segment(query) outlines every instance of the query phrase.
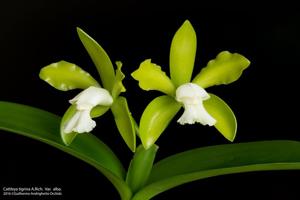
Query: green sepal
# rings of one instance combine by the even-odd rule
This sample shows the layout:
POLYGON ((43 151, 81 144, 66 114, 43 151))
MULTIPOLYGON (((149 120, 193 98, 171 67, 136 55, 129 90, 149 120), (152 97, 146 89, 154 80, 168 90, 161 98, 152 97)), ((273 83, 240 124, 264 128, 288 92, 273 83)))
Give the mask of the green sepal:
POLYGON ((177 87, 185 83, 190 82, 194 66, 195 57, 196 55, 197 39, 195 31, 190 22, 186 20, 174 35, 171 45, 170 54, 170 71, 171 79, 175 85, 177 87))
POLYGON ((145 186, 151 171, 158 147, 157 145, 152 145, 149 149, 145 149, 141 144, 137 149, 132 160, 131 160, 127 174, 126 181, 130 188, 133 193, 137 192, 137 191, 145 186))
POLYGON ((140 120, 139 133, 140 138, 145 149, 147 149, 151 147, 156 141, 162 133, 166 128, 170 122, 174 117, 181 107, 181 106, 182 105, 175 101, 172 97, 165 95, 156 98, 150 102, 144 111, 140 120))
POLYGON ((135 80, 139 81, 139 85, 142 89, 147 91, 150 90, 157 90, 169 95, 174 95, 175 91, 175 87, 172 82, 170 78, 166 75, 166 73, 161 70, 161 67, 153 63, 151 63, 151 59, 147 59, 141 63, 138 69, 134 71, 131 75, 135 80))
POLYGON ((80 39, 85 48, 90 56, 96 67, 100 76, 103 86, 103 87, 109 91, 111 91, 115 79, 115 75, 113 65, 108 55, 102 47, 91 37, 81 29, 77 27, 77 32, 80 39))
POLYGON ((119 96, 114 102, 111 107, 112 112, 118 129, 123 139, 132 152, 135 152, 136 146, 136 138, 134 121, 129 110, 126 98, 125 97, 119 96))
POLYGON ((215 59, 209 61, 206 67, 201 70, 200 73, 196 76, 192 82, 197 84, 204 88, 205 88, 216 85, 225 84, 229 84, 237 80, 241 75, 243 71, 244 70, 250 65, 250 61, 248 59, 241 55, 237 53, 231 53, 227 51, 221 51, 223 52, 219 53, 215 59))
POLYGON ((53 63, 44 67, 40 70, 39 77, 50 85, 57 89, 62 91, 66 91, 74 89, 85 89, 91 86, 95 86, 98 87, 100 86, 98 82, 88 73, 76 65, 72 63, 65 61, 58 61, 60 62, 53 63))
POLYGON ((212 117, 217 121, 215 125, 214 125, 217 130, 228 140, 232 142, 233 142, 234 139, 236 135, 237 127, 237 121, 235 116, 233 112, 227 104, 220 98, 215 95, 209 93, 210 97, 208 100, 203 101, 204 106, 205 108, 212 117))

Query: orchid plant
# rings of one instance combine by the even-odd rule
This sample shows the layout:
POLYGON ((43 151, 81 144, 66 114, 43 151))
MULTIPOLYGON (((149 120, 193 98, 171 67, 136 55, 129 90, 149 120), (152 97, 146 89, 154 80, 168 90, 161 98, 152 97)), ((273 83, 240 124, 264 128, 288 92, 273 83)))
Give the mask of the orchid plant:
POLYGON ((249 65, 250 61, 242 55, 225 51, 221 52, 202 69, 195 78, 191 80, 195 60, 197 44, 195 30, 187 19, 174 35, 171 45, 170 56, 170 78, 162 71, 161 67, 151 62, 149 58, 141 63, 139 68, 133 72, 132 76, 143 90, 156 90, 165 94, 151 101, 145 109, 138 124, 131 114, 127 100, 121 93, 127 92, 122 82, 125 77, 121 70, 122 62, 116 61, 116 70, 105 50, 95 40, 78 27, 77 32, 80 39, 95 65, 100 76, 101 82, 97 80, 77 65, 66 61, 60 61, 49 65, 41 69, 39 76, 43 80, 56 89, 63 91, 81 89, 78 95, 69 101, 71 105, 62 117, 34 107, 8 102, 0 101, 0 129, 29 137, 51 145, 84 161, 98 169, 113 185, 118 192, 122 200, 147 200, 162 192, 188 182, 220 175, 262 170, 300 169, 300 143, 295 141, 266 141, 221 145, 199 148, 176 154, 156 162, 155 157, 158 150, 156 142, 182 107, 184 111, 182 115, 177 121, 180 125, 199 123, 203 125, 213 126, 227 139, 233 143, 237 129, 237 121, 230 107, 220 98, 213 94, 208 93, 206 89, 212 86, 231 83, 237 80, 249 65), (95 128, 96 123, 93 119, 101 116, 109 110, 112 111, 118 130, 125 143, 133 153, 133 157, 127 170, 110 148, 90 132, 95 128), (141 139, 141 145, 137 145, 136 138, 141 139))

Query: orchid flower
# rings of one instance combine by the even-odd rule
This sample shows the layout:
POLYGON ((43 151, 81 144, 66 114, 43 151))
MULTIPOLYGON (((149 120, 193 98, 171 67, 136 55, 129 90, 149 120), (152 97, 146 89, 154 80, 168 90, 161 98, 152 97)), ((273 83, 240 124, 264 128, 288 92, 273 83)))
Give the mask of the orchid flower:
POLYGON ((133 151, 135 151, 136 142, 135 139, 135 129, 134 122, 128 107, 127 101, 125 97, 120 96, 120 92, 125 92, 125 88, 122 81, 125 77, 121 70, 122 64, 121 62, 116 62, 117 68, 115 71, 110 59, 102 47, 93 39, 78 27, 77 31, 80 39, 94 63, 99 73, 103 86, 88 73, 78 66, 72 63, 64 61, 53 63, 41 69, 40 74, 40 78, 58 90, 65 91, 76 89, 84 89, 79 94, 69 101, 72 104, 63 117, 61 123, 61 138, 66 145, 70 145, 78 133, 87 133, 95 129, 96 123, 92 118, 99 117, 111 109, 119 132, 129 148, 133 151))
POLYGON ((241 75, 243 70, 249 66, 250 62, 247 58, 237 53, 232 53, 225 51, 218 54, 216 58, 208 62, 207 66, 202 69, 195 78, 191 80, 196 53, 197 41, 196 34, 190 22, 186 20, 176 33, 173 38, 170 51, 170 79, 161 69, 161 67, 151 62, 151 59, 147 59, 141 63, 139 68, 132 73, 132 77, 139 82, 139 86, 145 90, 155 90, 163 92, 165 95, 160 96, 151 101, 143 112, 140 122, 140 136, 145 149, 153 145, 180 109, 182 106, 185 109, 183 115, 177 120, 181 124, 193 124, 197 122, 204 125, 215 126, 220 133, 229 141, 233 141, 235 137, 237 128, 235 116, 230 108, 225 102, 215 95, 206 92, 206 88, 217 85, 231 83, 237 80, 241 75))

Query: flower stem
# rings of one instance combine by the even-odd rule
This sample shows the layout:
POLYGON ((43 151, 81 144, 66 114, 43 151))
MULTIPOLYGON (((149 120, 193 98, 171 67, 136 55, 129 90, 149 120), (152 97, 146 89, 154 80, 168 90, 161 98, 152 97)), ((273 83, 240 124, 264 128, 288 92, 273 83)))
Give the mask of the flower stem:
POLYGON ((127 173, 126 182, 129 186, 131 189, 133 194, 143 187, 146 183, 150 174, 156 154, 158 147, 157 145, 152 145, 149 149, 145 149, 141 144, 137 149, 136 153, 134 154, 133 158, 130 163, 129 168, 127 173))

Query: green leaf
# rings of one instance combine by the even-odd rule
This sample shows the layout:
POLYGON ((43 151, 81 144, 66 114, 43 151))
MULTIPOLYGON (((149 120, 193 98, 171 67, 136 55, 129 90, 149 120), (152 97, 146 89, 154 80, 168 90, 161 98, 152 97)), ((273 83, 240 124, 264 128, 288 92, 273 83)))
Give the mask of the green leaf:
POLYGON ((81 134, 77 136, 70 146, 65 146, 60 137, 59 130, 61 118, 53 114, 33 107, 7 102, 0 102, 0 130, 3 130, 15 133, 41 141, 72 155, 84 161, 93 166, 107 177, 117 189, 123 200, 130 200, 131 192, 124 180, 125 176, 125 171, 121 163, 113 152, 100 140, 91 134, 81 134))
POLYGON ((195 57, 196 53, 197 41, 196 33, 191 24, 187 19, 183 24, 178 30, 174 36, 171 44, 170 55, 170 70, 171 78, 176 87, 186 83, 190 82, 194 66, 195 57))
POLYGON ((233 142, 234 139, 236 135, 237 127, 237 122, 235 116, 233 112, 227 104, 220 98, 215 95, 211 94, 208 95, 210 95, 210 99, 203 101, 204 106, 205 108, 212 117, 216 119, 216 124, 214 125, 217 130, 227 139, 232 142, 233 142))
POLYGON ((91 37, 81 29, 77 27, 77 32, 80 39, 91 58, 95 65, 100 75, 102 83, 103 83, 103 87, 109 91, 113 90, 112 89, 115 78, 114 70, 113 65, 109 57, 103 48, 91 37))
POLYGON ((241 55, 237 53, 231 53, 227 51, 222 51, 222 52, 218 54, 216 58, 208 62, 207 66, 201 70, 199 74, 196 76, 192 82, 197 84, 204 88, 210 87, 211 86, 223 84, 229 84, 237 80, 241 75, 243 71, 244 70, 250 65, 250 61, 248 59, 241 55))
POLYGON ((143 113, 140 122, 139 136, 140 136, 143 146, 147 149, 151 147, 156 141, 162 133, 166 128, 170 122, 174 117, 181 107, 181 106, 182 105, 175 101, 172 97, 165 95, 158 97, 151 101, 146 108, 143 113))
POLYGON ((147 59, 141 63, 138 69, 134 71, 131 75, 135 80, 139 81, 139 85, 142 89, 147 91, 150 90, 156 90, 172 96, 175 92, 175 87, 170 79, 166 74, 166 73, 161 70, 161 67, 153 63, 151 63, 151 59, 147 59))
POLYGON ((123 139, 132 152, 135 152, 136 146, 136 138, 134 121, 131 115, 130 111, 128 107, 127 101, 125 97, 119 96, 114 102, 111 108, 117 127, 123 139))
POLYGON ((132 200, 147 200, 160 193, 185 183, 191 182, 197 180, 215 176, 236 173, 257 171, 274 170, 281 170, 300 169, 300 142, 290 141, 264 141, 260 142, 254 142, 206 147, 191 150, 174 155, 162 160, 155 164, 149 178, 148 185, 135 194, 132 200))
POLYGON ((131 160, 129 168, 127 173, 126 182, 129 186, 130 187, 132 192, 134 193, 144 186, 146 183, 150 174, 158 147, 158 146, 154 145, 148 149, 146 150, 141 144, 137 149, 136 153, 134 155, 133 159, 131 160))
POLYGON ((99 87, 98 83, 90 74, 83 70, 75 64, 64 61, 58 61, 60 62, 53 63, 47 66, 42 68, 39 74, 39 77, 50 85, 59 90, 66 91, 74 89, 85 89, 89 87, 90 86, 95 86, 99 87))
POLYGON ((123 84, 122 81, 125 77, 124 73, 121 71, 122 63, 119 61, 117 61, 116 64, 117 65, 116 74, 112 90, 112 95, 113 99, 116 99, 119 95, 121 92, 125 92, 126 90, 126 89, 123 84))

